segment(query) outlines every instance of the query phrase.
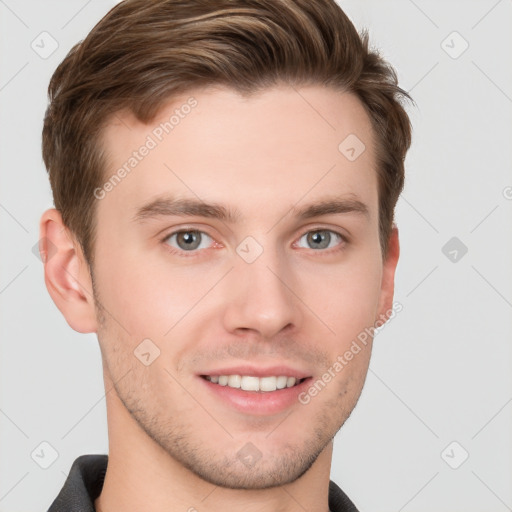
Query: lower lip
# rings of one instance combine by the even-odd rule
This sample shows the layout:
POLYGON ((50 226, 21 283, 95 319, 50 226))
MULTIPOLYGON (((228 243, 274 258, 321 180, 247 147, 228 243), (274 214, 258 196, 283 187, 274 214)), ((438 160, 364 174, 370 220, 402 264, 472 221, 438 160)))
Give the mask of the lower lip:
POLYGON ((297 403, 298 403, 298 395, 306 389, 310 383, 311 377, 307 378, 299 384, 295 386, 270 392, 265 392, 245 391, 241 389, 218 385, 211 382, 202 377, 198 377, 206 387, 213 395, 226 403, 231 407, 245 414, 262 415, 269 415, 279 413, 297 403))

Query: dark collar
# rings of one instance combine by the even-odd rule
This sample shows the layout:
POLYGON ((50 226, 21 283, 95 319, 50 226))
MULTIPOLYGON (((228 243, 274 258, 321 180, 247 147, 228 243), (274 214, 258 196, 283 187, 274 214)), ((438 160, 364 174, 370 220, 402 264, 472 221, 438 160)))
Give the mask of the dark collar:
POLYGON ((48 512, 95 512, 94 503, 95 499, 100 495, 102 489, 107 467, 108 455, 82 455, 75 460, 71 468, 67 478, 60 492, 48 510, 48 512))
MULTIPOLYGON (((95 512, 94 502, 101 492, 107 469, 108 455, 82 455, 75 460, 62 489, 47 512, 95 512)), ((355 506, 345 494, 334 482, 330 480, 329 489, 329 507, 331 512, 358 512, 355 506)))

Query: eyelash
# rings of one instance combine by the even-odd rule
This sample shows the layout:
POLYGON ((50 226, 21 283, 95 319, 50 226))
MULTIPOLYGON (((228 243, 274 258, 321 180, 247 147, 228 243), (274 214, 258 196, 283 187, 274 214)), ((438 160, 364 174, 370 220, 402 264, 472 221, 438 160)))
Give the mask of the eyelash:
MULTIPOLYGON (((200 233, 201 235, 205 235, 212 239, 212 241, 216 243, 213 237, 206 232, 195 228, 185 228, 166 234, 160 241, 171 254, 183 257, 193 257, 206 250, 207 249, 197 249, 189 251, 186 251, 172 247, 166 242, 173 236, 181 233, 194 232, 200 233)), ((324 254, 330 254, 342 251, 349 242, 348 238, 340 233, 331 229, 318 227, 306 231, 298 237, 297 241, 299 241, 306 235, 310 233, 321 232, 328 232, 340 238, 341 242, 334 247, 324 249, 308 249, 311 251, 324 254)))

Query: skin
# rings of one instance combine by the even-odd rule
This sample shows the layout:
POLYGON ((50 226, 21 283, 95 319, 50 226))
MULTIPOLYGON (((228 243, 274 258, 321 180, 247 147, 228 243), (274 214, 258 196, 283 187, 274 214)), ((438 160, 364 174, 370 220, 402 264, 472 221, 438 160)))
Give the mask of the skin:
POLYGON ((397 227, 393 228, 388 256, 383 260, 379 243, 377 180, 372 126, 358 98, 319 86, 296 89, 282 85, 248 98, 222 87, 203 89, 172 100, 148 126, 124 111, 113 118, 104 131, 104 146, 108 155, 107 180, 145 140, 156 126, 193 95, 199 104, 111 191, 97 202, 97 232, 93 278, 77 243, 54 208, 43 213, 40 232, 59 249, 45 264, 45 282, 54 301, 74 331, 97 333, 103 360, 109 435, 109 463, 102 493, 96 501, 97 511, 156 511, 201 510, 293 511, 299 506, 309 511, 326 512, 333 437, 349 416, 361 394, 370 358, 371 341, 306 406, 297 402, 279 414, 244 414, 207 393, 198 373, 246 362, 259 366, 287 364, 317 379, 348 349, 357 335, 391 310, 399 248, 397 227), (239 211, 240 219, 234 223, 198 216, 162 216, 135 223, 132 218, 138 208, 160 194, 218 203, 239 211), (297 219, 292 209, 333 197, 357 198, 368 207, 368 217, 359 213, 329 214, 305 220, 297 219), (163 238, 184 227, 209 234, 195 251, 181 249, 176 238, 163 238), (348 134, 356 134, 367 149, 352 163, 337 148, 348 134), (160 349, 160 355, 147 367, 134 356, 134 349, 148 337, 160 349), (261 245, 263 253, 250 265, 235 250, 248 235, 261 245), (262 455, 252 468, 243 464, 236 453, 250 441, 262 455), (312 245, 307 233, 328 229, 332 236, 329 249, 312 245), (347 237, 345 243, 333 233, 347 237))

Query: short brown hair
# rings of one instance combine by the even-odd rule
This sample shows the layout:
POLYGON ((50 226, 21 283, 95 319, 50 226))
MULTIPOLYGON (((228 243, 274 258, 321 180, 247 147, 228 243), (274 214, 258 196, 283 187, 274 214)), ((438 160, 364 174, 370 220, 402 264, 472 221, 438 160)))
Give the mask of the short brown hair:
POLYGON ((44 161, 49 173, 55 206, 61 213, 63 220, 80 244, 88 262, 92 267, 95 230, 95 189, 104 182, 105 159, 101 149, 102 128, 114 113, 128 108, 140 122, 149 123, 172 97, 197 87, 223 84, 245 95, 282 83, 293 85, 321 85, 357 95, 370 118, 376 138, 379 206, 379 236, 383 258, 387 255, 389 237, 393 226, 395 205, 404 185, 404 160, 411 141, 411 126, 409 118, 399 100, 412 98, 399 87, 396 72, 376 51, 369 49, 368 31, 364 29, 359 36, 351 21, 333 0, 125 0, 112 9, 92 30, 85 40, 74 46, 56 70, 49 84, 49 102, 44 121, 42 146, 44 161))

